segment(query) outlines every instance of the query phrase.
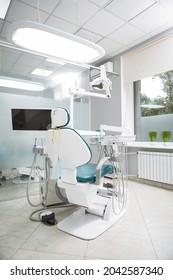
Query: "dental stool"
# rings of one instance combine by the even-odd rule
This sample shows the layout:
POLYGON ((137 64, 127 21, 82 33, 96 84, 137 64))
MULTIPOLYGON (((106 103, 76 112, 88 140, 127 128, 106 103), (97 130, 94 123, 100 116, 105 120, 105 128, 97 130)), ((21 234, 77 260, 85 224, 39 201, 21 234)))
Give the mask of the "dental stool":
POLYGON ((115 215, 112 206, 112 197, 103 186, 103 180, 105 175, 112 172, 113 168, 110 164, 104 164, 109 159, 106 157, 101 159, 97 165, 95 164, 89 163, 91 159, 92 155, 90 148, 86 142, 78 133, 78 132, 68 126, 70 118, 68 112, 63 108, 56 108, 51 111, 52 128, 46 132, 45 143, 45 150, 51 162, 52 169, 50 174, 56 174, 57 184, 59 189, 64 191, 69 202, 80 207, 57 224, 57 228, 65 232, 83 239, 89 240, 97 237, 113 225, 124 213, 123 211, 120 215, 115 215), (59 170, 57 171, 57 162, 59 170))

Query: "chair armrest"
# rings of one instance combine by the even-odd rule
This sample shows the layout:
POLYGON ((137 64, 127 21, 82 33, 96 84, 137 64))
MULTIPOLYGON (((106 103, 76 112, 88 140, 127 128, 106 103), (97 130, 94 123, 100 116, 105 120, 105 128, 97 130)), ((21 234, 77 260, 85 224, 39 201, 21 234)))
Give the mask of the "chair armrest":
POLYGON ((104 164, 110 157, 105 157, 101 158, 101 159, 98 163, 96 167, 96 179, 95 184, 98 185, 100 184, 101 175, 101 171, 104 164))

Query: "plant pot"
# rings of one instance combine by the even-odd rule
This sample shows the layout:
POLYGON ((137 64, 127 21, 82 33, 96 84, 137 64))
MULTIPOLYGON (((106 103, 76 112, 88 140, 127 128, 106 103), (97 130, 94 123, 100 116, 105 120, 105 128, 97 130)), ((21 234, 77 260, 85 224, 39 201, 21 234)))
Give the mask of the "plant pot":
POLYGON ((155 131, 150 131, 148 135, 149 135, 149 138, 151 142, 155 142, 157 139, 157 132, 155 131))
POLYGON ((161 135, 162 137, 163 142, 169 142, 171 139, 171 131, 162 131, 161 135))

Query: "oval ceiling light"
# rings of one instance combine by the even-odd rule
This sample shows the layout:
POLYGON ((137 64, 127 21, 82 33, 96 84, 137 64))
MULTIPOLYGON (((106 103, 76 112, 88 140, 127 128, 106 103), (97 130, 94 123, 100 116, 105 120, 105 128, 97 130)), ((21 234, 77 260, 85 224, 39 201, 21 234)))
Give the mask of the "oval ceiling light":
POLYGON ((41 91, 45 90, 46 86, 40 83, 24 80, 22 80, 14 78, 6 77, 2 76, 1 78, 0 76, 0 87, 5 87, 19 89, 23 90, 36 91, 41 91))
POLYGON ((104 49, 98 45, 89 41, 71 34, 40 23, 29 21, 20 21, 14 23, 10 25, 7 31, 7 37, 8 41, 24 48, 41 53, 47 55, 56 57, 75 62, 82 63, 91 63, 96 61, 103 57, 105 53, 104 49))

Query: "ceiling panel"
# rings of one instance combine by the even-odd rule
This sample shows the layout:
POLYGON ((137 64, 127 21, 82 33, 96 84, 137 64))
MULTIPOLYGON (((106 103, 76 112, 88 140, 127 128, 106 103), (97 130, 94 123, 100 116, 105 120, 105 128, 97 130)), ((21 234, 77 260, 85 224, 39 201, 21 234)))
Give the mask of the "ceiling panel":
POLYGON ((35 67, 39 64, 44 61, 44 59, 35 55, 27 54, 22 54, 18 59, 17 63, 22 64, 20 65, 25 65, 33 67, 35 67))
POLYGON ((124 20, 128 21, 139 14, 140 13, 155 3, 155 1, 153 0, 141 0, 143 1, 135 0, 113 0, 106 8, 106 10, 108 10, 111 12, 115 15, 123 19, 124 20))
POLYGON ((104 10, 101 10, 93 17, 85 24, 84 23, 84 28, 88 29, 102 36, 106 36, 111 33, 115 30, 117 29, 125 23, 124 21, 120 19, 108 12, 104 10))
POLYGON ((163 7, 158 3, 156 4, 145 11, 130 21, 131 24, 144 31, 145 32, 149 33, 153 31, 161 26, 166 24, 173 19, 173 15, 167 9, 163 7))
POLYGON ((16 63, 19 58, 21 54, 21 52, 15 51, 2 47, 0 47, 0 75, 9 73, 10 71, 16 63))
POLYGON ((173 20, 167 23, 168 24, 163 25, 160 27, 151 32, 150 33, 151 36, 155 36, 162 33, 163 32, 172 28, 173 26, 173 20))
POLYGON ((115 42, 107 38, 105 38, 99 42, 99 45, 103 47, 108 55, 117 50, 122 49, 120 48, 124 47, 123 45, 117 42, 115 42))
POLYGON ((0 32, 1 30, 1 29, 3 25, 3 20, 0 19, 0 32))
POLYGON ((101 7, 104 7, 105 6, 113 0, 91 0, 89 1, 101 7))
POLYGON ((131 47, 125 46, 117 50, 112 52, 109 56, 110 56, 110 59, 115 56, 119 54, 120 53, 122 53, 129 49, 131 47))
POLYGON ((87 30, 82 28, 74 35, 76 35, 90 41, 95 43, 101 40, 103 37, 97 34, 92 32, 89 30, 87 30))
POLYGON ((39 9, 44 11, 48 13, 51 13, 59 3, 61 1, 59 0, 49 0, 51 1, 46 0, 42 0, 38 2, 38 0, 20 0, 20 1, 33 7, 37 8, 39 2, 39 9))
POLYGON ((2 63, 11 62, 13 64, 18 60, 21 54, 21 52, 16 51, 12 50, 2 47, 1 49, 0 47, 1 53, 1 59, 2 63))
POLYGON ((73 24, 61 19, 54 16, 52 16, 46 21, 46 25, 48 25, 61 30, 67 32, 72 33, 70 34, 74 34, 79 28, 77 25, 73 24))
POLYGON ((11 74, 16 75, 16 74, 19 75, 23 76, 24 74, 24 76, 29 74, 33 69, 33 68, 32 66, 28 66, 27 64, 27 67, 25 63, 25 65, 18 63, 17 63, 11 68, 10 72, 11 74))
POLYGON ((144 35, 144 36, 137 39, 127 45, 127 48, 131 48, 141 43, 150 39, 152 37, 148 34, 144 35))
POLYGON ((3 26, 3 27, 1 30, 0 36, 1 34, 0 38, 1 36, 1 38, 6 40, 6 31, 8 27, 11 23, 6 21, 4 21, 3 26))
POLYGON ((102 43, 106 42, 105 38, 110 39, 129 47, 133 44, 134 45, 148 34, 149 37, 154 36, 168 29, 173 27, 173 16, 171 12, 173 11, 173 0, 145 0, 141 1, 135 0, 73 0, 53 0, 49 1, 45 0, 37 1, 39 0, 12 0, 11 4, 6 17, 4 21, 0 20, 1 37, 4 38, 6 29, 10 22, 22 20, 38 20, 38 14, 40 14, 41 22, 51 26, 92 41, 98 43, 102 40, 102 43))
POLYGON ((173 1, 171 0, 160 0, 160 4, 167 8, 169 10, 173 11, 173 1))
POLYGON ((55 10, 53 14, 58 17, 62 18, 70 22, 79 26, 83 24, 92 16, 99 10, 99 7, 90 2, 86 0, 74 0, 68 1, 70 0, 63 0, 58 6, 55 10))
POLYGON ((0 75, 7 76, 9 75, 11 68, 12 70, 13 64, 11 62, 7 62, 5 63, 1 63, 0 66, 0 75))
POLYGON ((21 20, 27 20, 38 21, 39 17, 41 20, 41 22, 44 22, 47 18, 49 14, 41 11, 39 11, 39 15, 38 15, 38 10, 28 5, 23 3, 16 0, 13 0, 11 4, 7 14, 6 20, 12 22, 13 22, 21 20))
POLYGON ((126 45, 138 39, 138 38, 143 37, 146 33, 138 29, 127 23, 111 34, 107 37, 109 38, 124 45, 126 45))
MULTIPOLYGON (((5 20, 0 19, 0 39, 5 41, 5 33, 7 28, 11 22, 23 20, 30 20, 37 21, 76 35, 98 44, 104 48, 106 52, 105 57, 96 63, 101 63, 108 59, 129 49, 169 29, 173 30, 173 0, 84 0, 11 0, 11 2, 5 20)), ((71 69, 72 67, 68 65, 64 67, 56 65, 45 63, 45 57, 38 57, 13 50, 5 50, 1 47, 0 74, 14 73, 15 69, 17 74, 23 72, 23 76, 30 71, 31 67, 51 67, 55 73, 61 73, 65 69, 71 69)))

